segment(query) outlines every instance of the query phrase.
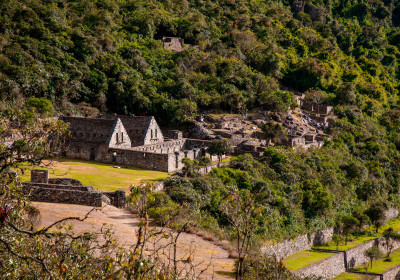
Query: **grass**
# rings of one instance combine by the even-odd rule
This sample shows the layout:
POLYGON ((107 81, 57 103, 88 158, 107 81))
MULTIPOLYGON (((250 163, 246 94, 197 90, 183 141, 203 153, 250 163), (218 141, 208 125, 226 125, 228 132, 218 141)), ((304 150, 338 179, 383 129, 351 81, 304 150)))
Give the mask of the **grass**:
POLYGON ((310 250, 304 250, 288 257, 282 260, 285 266, 285 267, 291 271, 295 271, 302 268, 306 267, 323 260, 334 255, 335 255, 335 253, 331 253, 321 252, 310 250))
POLYGON ((383 233, 384 230, 388 228, 392 227, 394 231, 399 231, 400 229, 400 217, 396 217, 398 218, 395 218, 387 222, 384 226, 379 229, 379 232, 382 233, 383 233))
MULTIPOLYGON (((392 257, 392 261, 390 262, 386 262, 383 258, 376 260, 373 261, 373 263, 372 267, 373 268, 369 267, 367 272, 376 273, 381 274, 395 267, 400 265, 400 250, 397 250, 392 252, 391 257, 392 257)), ((354 268, 355 271, 365 272, 365 269, 363 265, 354 268)))
POLYGON ((337 247, 335 243, 332 241, 328 243, 317 246, 314 246, 314 248, 332 250, 336 250, 345 251, 367 242, 378 237, 381 237, 384 231, 388 228, 392 227, 394 231, 399 231, 400 229, 400 216, 389 221, 383 226, 379 229, 378 234, 375 233, 375 228, 371 226, 365 229, 365 234, 360 235, 358 236, 354 236, 352 241, 348 241, 348 242, 345 246, 344 241, 337 247))
POLYGON ((342 273, 336 277, 331 280, 366 280, 373 279, 373 276, 362 275, 360 274, 354 274, 345 272, 343 273, 342 273))
POLYGON ((347 244, 344 244, 344 241, 337 246, 336 245, 333 241, 321 245, 315 246, 312 248, 323 249, 332 250, 336 250, 345 251, 350 249, 367 242, 373 239, 377 238, 377 236, 363 235, 360 236, 352 237, 352 241, 348 241, 347 244))
MULTIPOLYGON (((51 161, 45 161, 43 166, 39 168, 49 170, 49 178, 71 178, 79 180, 85 185, 92 186, 97 189, 104 191, 114 191, 120 189, 129 190, 129 187, 133 184, 138 184, 143 181, 152 182, 156 182, 166 178, 170 175, 165 172, 155 171, 126 166, 120 166, 120 168, 114 168, 115 165, 95 162, 67 159, 59 159, 51 161)), ((20 166, 27 169, 27 171, 20 175, 21 181, 30 181, 30 170, 33 166, 20 166)))

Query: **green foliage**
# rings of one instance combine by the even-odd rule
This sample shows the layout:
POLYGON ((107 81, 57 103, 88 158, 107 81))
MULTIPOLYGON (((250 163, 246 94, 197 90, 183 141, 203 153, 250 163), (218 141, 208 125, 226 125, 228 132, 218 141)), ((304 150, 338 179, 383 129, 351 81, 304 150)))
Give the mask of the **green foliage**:
POLYGON ((314 1, 306 4, 304 12, 297 13, 292 7, 292 1, 239 1, 233 6, 229 1, 215 2, 210 0, 183 3, 155 0, 134 2, 89 0, 75 2, 68 5, 43 1, 5 1, 0 9, 0 97, 13 103, 29 97, 48 98, 59 109, 66 112, 71 109, 71 103, 85 102, 103 111, 155 115, 168 125, 185 122, 200 110, 219 109, 240 112, 262 106, 267 110, 286 111, 292 104, 293 92, 279 90, 278 81, 301 91, 324 92, 329 95, 328 101, 343 104, 353 104, 367 109, 368 104, 379 104, 372 111, 388 105, 397 95, 399 87, 399 1, 367 2, 314 1), (160 40, 164 36, 179 36, 194 47, 186 46, 183 52, 175 53, 164 49, 160 40))
POLYGON ((36 110, 34 111, 42 116, 53 116, 54 112, 54 109, 50 101, 44 98, 31 98, 26 101, 25 106, 30 110, 36 110))
POLYGON ((380 258, 384 255, 383 254, 379 248, 379 247, 375 245, 371 247, 364 252, 365 256, 369 258, 370 260, 371 267, 372 269, 373 260, 376 259, 380 258))
POLYGON ((207 149, 207 152, 212 155, 217 155, 220 163, 221 161, 222 163, 222 156, 224 155, 228 155, 233 152, 233 150, 232 146, 228 140, 224 139, 215 139, 217 140, 213 140, 207 149))

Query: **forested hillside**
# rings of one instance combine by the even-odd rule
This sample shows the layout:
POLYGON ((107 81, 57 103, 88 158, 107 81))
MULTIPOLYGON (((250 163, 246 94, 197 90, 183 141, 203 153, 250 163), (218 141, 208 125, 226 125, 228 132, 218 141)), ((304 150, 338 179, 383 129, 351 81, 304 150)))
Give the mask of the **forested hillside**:
MULTIPOLYGON (((51 104, 31 97, 43 97, 50 100, 59 114, 83 114, 82 109, 96 108, 101 112, 154 115, 161 124, 176 127, 183 124, 197 113, 211 109, 238 113, 260 108, 271 111, 287 111, 294 103, 294 92, 306 93, 306 97, 334 106, 334 116, 327 131, 332 137, 321 149, 295 150, 282 147, 269 147, 259 160, 246 155, 233 158, 229 165, 202 176, 195 174, 190 178, 174 177, 165 182, 165 192, 151 193, 133 192, 130 197, 143 196, 148 203, 145 210, 158 222, 172 227, 194 221, 199 229, 209 231, 221 238, 246 241, 239 260, 243 261, 255 247, 269 239, 281 239, 333 226, 343 235, 375 234, 384 222, 384 212, 390 207, 400 207, 400 105, 399 101, 400 79, 400 0, 310 0, 306 1, 240 0, 42 0, 0 0, 0 107, 3 126, 18 118, 30 129, 41 125, 34 125, 42 104, 53 113, 51 104), (181 53, 163 49, 162 36, 182 37, 187 45, 181 53)), ((259 279, 262 269, 267 273, 277 271, 275 263, 273 268, 257 268, 252 279, 259 279)), ((16 146, 29 154, 33 151, 21 144, 16 146)), ((1 223, 7 219, 8 208, 4 209, 1 223)), ((9 271, 15 271, 11 261, 9 271)), ((16 200, 11 191, 9 199, 16 200)))
POLYGON ((0 92, 2 100, 14 101, 33 96, 50 98, 62 112, 71 110, 71 104, 85 102, 104 111, 162 116, 166 123, 180 123, 200 110, 214 108, 238 112, 260 106, 265 109, 286 110, 291 103, 292 93, 280 90, 279 84, 299 91, 318 90, 333 104, 355 105, 368 115, 380 116, 388 107, 396 104, 399 87, 400 4, 399 0, 343 1, 330 1, 326 0, 308 1, 303 5, 297 1, 221 0, 186 0, 144 1, 134 0, 22 1, 2 0, 0 4, 0 92), (161 39, 164 35, 182 37, 191 46, 179 54, 163 49, 161 39))

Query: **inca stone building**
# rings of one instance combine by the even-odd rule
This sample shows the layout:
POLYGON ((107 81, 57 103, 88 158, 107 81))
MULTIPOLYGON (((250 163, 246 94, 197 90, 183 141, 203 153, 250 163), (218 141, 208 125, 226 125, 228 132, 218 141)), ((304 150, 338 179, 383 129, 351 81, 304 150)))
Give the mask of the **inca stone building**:
MULTIPOLYGON (((59 118, 70 124, 70 128, 71 134, 68 140, 64 153, 65 157, 70 158, 87 160, 133 166, 142 168, 167 172, 173 172, 183 168, 182 159, 186 157, 193 159, 199 159, 203 156, 206 156, 206 151, 209 141, 183 138, 181 131, 171 131, 170 136, 165 138, 154 117, 150 116, 109 116, 103 117, 101 116, 96 118, 64 117, 59 118)), ((213 156, 212 160, 217 160, 213 156)))

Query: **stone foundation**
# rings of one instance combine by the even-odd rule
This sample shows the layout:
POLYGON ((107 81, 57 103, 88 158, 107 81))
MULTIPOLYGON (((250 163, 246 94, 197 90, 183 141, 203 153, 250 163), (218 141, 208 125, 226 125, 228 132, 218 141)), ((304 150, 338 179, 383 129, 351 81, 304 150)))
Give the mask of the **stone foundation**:
POLYGON ((98 192, 92 192, 77 190, 54 188, 41 187, 29 186, 29 192, 31 195, 30 199, 33 201, 59 203, 74 204, 91 206, 96 207, 102 207, 102 194, 98 192))
MULTIPOLYGON (((120 190, 113 192, 102 193, 97 191, 92 187, 82 185, 80 181, 68 178, 52 178, 47 180, 50 183, 30 182, 23 182, 24 193, 29 196, 32 201, 58 203, 62 203, 84 205, 97 207, 101 207, 103 201, 108 204, 121 208, 125 207, 126 203, 126 195, 124 190, 120 190)), ((44 181, 42 176, 38 178, 36 174, 46 174, 46 172, 36 172, 41 170, 36 170, 33 174, 33 179, 36 181, 44 181)))

